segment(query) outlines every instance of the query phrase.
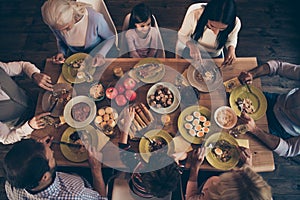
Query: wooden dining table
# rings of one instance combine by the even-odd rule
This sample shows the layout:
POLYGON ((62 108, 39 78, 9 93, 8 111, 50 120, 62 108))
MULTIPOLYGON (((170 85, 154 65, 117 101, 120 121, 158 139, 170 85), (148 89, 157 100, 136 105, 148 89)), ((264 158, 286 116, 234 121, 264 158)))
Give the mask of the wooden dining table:
MULTIPOLYGON (((269 149, 260 141, 248 133, 239 135, 238 138, 249 146, 253 156, 253 169, 258 172, 264 172, 273 171, 275 167, 274 163, 273 152, 269 149)), ((126 77, 129 71, 142 59, 134 58, 117 58, 115 59, 107 59, 105 66, 97 67, 93 76, 95 80, 100 81, 105 88, 113 86, 119 81, 118 77, 114 76, 113 71, 114 67, 121 67, 126 77)), ((127 167, 120 161, 120 150, 118 146, 118 141, 120 137, 120 132, 116 126, 114 134, 101 150, 103 154, 103 164, 107 167, 122 169, 127 167)), ((157 59, 166 66, 165 74, 159 82, 168 82, 176 85, 178 80, 178 75, 186 76, 186 70, 191 64, 191 60, 182 59, 169 58, 165 59, 157 59)), ((212 92, 199 92, 198 97, 198 101, 199 105, 207 107, 213 113, 219 106, 229 105, 228 98, 228 93, 226 93, 223 84, 212 92)), ((220 69, 222 76, 224 82, 238 76, 241 71, 247 71, 257 66, 257 59, 254 57, 240 57, 232 64, 220 69)), ((185 141, 178 131, 177 120, 183 108, 180 105, 175 111, 169 114, 171 121, 166 127, 160 122, 160 115, 151 111, 154 115, 156 120, 152 128, 162 129, 168 132, 171 136, 179 141, 185 141)), ((32 138, 41 138, 47 135, 54 136, 55 140, 60 140, 63 133, 69 127, 66 123, 58 127, 51 125, 47 125, 44 129, 36 130, 32 133, 32 138)), ((62 82, 67 82, 62 75, 62 65, 53 64, 49 57, 45 63, 44 73, 50 75, 53 83, 62 82)), ((88 167, 88 162, 72 162, 65 158, 62 153, 59 145, 51 145, 54 151, 54 155, 58 166, 88 167)), ((142 102, 149 108, 146 99, 147 92, 154 83, 148 83, 138 82, 136 89, 137 97, 134 102, 142 102)), ((84 83, 73 85, 78 95, 83 95, 87 96, 90 83, 84 83), (78 93, 76 88, 81 88, 78 93)), ((268 131, 268 122, 265 114, 260 119, 256 120, 256 124, 265 131, 268 131)), ((102 107, 112 105, 112 101, 106 98, 104 100, 95 102, 98 109, 102 107)), ((44 112, 42 108, 42 101, 44 93, 40 93, 36 108, 36 114, 44 112)), ((190 167, 191 149, 196 148, 200 145, 191 145, 189 148, 188 157, 185 164, 186 169, 190 167)), ((205 160, 201 168, 206 170, 219 171, 213 167, 205 160)), ((139 140, 128 140, 134 150, 138 151, 139 140)), ((253 81, 254 86, 261 88, 261 80, 258 78, 253 81)), ((223 59, 212 59, 217 66, 221 66, 223 59)), ((124 107, 114 106, 119 114, 124 107)))

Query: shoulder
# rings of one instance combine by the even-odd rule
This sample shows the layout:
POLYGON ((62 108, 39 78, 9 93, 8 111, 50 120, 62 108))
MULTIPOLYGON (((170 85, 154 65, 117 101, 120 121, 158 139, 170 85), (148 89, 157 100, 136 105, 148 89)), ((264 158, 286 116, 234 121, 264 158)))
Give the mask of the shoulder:
POLYGON ((135 37, 136 33, 134 29, 131 29, 127 30, 125 34, 126 38, 131 38, 135 37))
POLYGON ((89 20, 94 20, 92 21, 98 22, 98 20, 104 20, 104 18, 103 14, 100 14, 102 13, 96 11, 92 8, 90 7, 88 7, 86 8, 88 12, 88 16, 89 20))
POLYGON ((200 7, 202 8, 198 8, 194 10, 192 10, 189 14, 188 12, 188 16, 191 18, 195 18, 193 19, 198 20, 200 18, 204 11, 204 7, 200 7))

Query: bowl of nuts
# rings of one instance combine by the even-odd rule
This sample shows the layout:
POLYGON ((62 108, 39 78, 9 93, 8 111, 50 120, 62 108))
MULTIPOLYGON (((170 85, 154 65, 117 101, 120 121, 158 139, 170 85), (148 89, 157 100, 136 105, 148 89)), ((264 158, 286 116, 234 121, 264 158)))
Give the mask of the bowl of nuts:
POLYGON ((174 112, 178 107, 180 103, 181 99, 180 93, 178 89, 172 84, 168 82, 159 82, 154 85, 148 90, 147 95, 147 102, 150 108, 154 111, 160 114, 166 114, 174 112))

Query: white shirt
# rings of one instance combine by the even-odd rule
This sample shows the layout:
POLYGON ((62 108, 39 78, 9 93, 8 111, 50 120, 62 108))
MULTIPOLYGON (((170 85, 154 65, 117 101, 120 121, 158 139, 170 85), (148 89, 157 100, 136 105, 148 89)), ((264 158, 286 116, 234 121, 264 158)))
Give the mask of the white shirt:
MULTIPOLYGON (((27 122, 23 125, 17 129, 12 127, 12 128, 9 127, 5 124, 0 121, 0 142, 4 144, 11 144, 16 142, 19 141, 24 138, 28 138, 31 133, 32 133, 33 129, 29 126, 28 122, 27 122)), ((32 74, 35 73, 40 73, 40 70, 33 64, 29 62, 20 61, 18 62, 14 62, 4 63, 0 61, 0 67, 10 76, 15 76, 24 73, 29 77, 31 78, 32 74)), ((8 95, 2 90, 0 85, 0 101, 6 100, 10 99, 8 95)))
POLYGON ((81 47, 85 45, 85 40, 87 31, 88 23, 88 13, 86 9, 83 17, 76 23, 74 25, 71 30, 70 30, 66 32, 61 32, 65 39, 68 44, 68 45, 72 46, 81 47))
MULTIPOLYGON (((6 63, 4 63, 0 61, 0 67, 10 76, 15 76, 20 75, 23 73, 25 73, 30 79, 32 75, 34 73, 40 73, 40 70, 33 64, 29 62, 22 61, 18 61, 6 63)), ((7 100, 11 99, 10 98, 1 88, 1 84, 0 87, 0 101, 7 100)))

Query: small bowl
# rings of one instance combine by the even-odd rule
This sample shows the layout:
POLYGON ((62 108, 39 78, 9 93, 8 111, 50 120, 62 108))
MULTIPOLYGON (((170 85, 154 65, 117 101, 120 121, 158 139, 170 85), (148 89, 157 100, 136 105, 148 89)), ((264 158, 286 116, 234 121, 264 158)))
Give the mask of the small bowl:
POLYGON ((105 90, 104 86, 100 83, 96 83, 98 82, 91 84, 91 85, 88 92, 88 96, 95 101, 100 101, 104 99, 105 95, 105 90), (101 95, 98 93, 101 91, 96 91, 92 92, 91 90, 94 89, 94 90, 98 89, 100 90, 101 88, 99 87, 102 87, 102 89, 103 94, 101 95), (98 97, 94 96, 97 94, 100 96, 98 97))
POLYGON ((215 111, 214 115, 214 119, 218 126, 225 129, 230 129, 234 127, 236 125, 237 121, 237 116, 232 108, 231 108, 227 106, 221 106, 215 111))

